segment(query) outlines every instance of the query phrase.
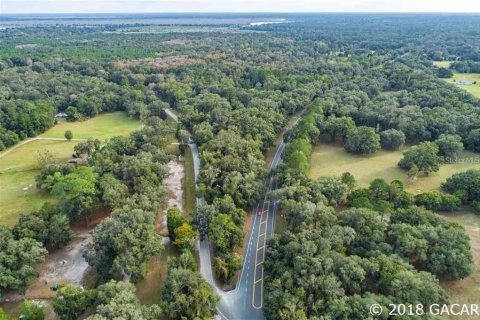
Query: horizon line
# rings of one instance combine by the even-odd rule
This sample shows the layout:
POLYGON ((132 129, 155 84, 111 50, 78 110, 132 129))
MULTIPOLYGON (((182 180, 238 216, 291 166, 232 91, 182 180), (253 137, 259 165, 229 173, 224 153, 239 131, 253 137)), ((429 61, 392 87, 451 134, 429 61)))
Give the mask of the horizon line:
POLYGON ((480 14, 480 11, 471 12, 455 11, 180 11, 158 12, 118 12, 112 11, 114 12, 10 12, 4 13, 0 12, 0 15, 31 15, 35 14, 40 15, 65 14, 77 14, 82 15, 95 14, 121 14, 125 15, 146 14, 480 14))

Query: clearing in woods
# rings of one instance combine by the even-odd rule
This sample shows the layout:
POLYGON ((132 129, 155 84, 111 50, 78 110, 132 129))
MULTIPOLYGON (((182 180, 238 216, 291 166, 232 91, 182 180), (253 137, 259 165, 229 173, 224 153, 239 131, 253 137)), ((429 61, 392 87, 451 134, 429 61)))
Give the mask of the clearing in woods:
POLYGON ((351 154, 346 152, 342 146, 323 143, 314 147, 311 156, 311 162, 310 177, 316 179, 322 176, 339 176, 346 171, 352 173, 360 186, 367 186, 374 178, 382 178, 388 182, 395 180, 399 180, 403 182, 408 190, 413 193, 419 193, 431 190, 439 190, 440 184, 455 173, 462 172, 472 169, 480 169, 480 155, 471 152, 465 151, 461 154, 460 158, 463 162, 452 164, 447 164, 441 165, 440 170, 427 176, 420 176, 416 181, 412 182, 408 181, 407 176, 407 172, 398 167, 397 164, 403 156, 403 150, 397 151, 388 151, 382 150, 372 155, 364 156, 351 154))
MULTIPOLYGON (((465 90, 470 93, 474 96, 480 98, 480 73, 462 73, 454 72, 453 78, 443 79, 448 82, 453 84, 465 90), (466 81, 471 83, 469 84, 462 84, 458 82, 462 80, 466 81)), ((451 63, 450 61, 432 61, 433 65, 439 67, 445 68, 449 68, 451 63)))
MULTIPOLYGON (((345 172, 352 172, 360 186, 367 186, 374 178, 383 178, 388 182, 397 179, 405 183, 407 189, 414 194, 430 190, 439 190, 442 182, 455 173, 475 168, 480 170, 480 155, 466 151, 462 153, 460 159, 464 159, 465 163, 447 164, 442 165, 439 172, 433 173, 426 177, 420 177, 414 182, 408 182, 406 172, 400 169, 397 164, 402 157, 403 151, 380 151, 373 155, 367 156, 353 155, 346 152, 340 145, 321 144, 312 149, 310 177, 315 179, 321 176, 338 176, 345 172)), ((480 216, 468 211, 461 210, 455 213, 441 214, 444 218, 458 223, 463 226, 470 237, 475 266, 474 272, 465 279, 457 281, 447 281, 441 278, 441 284, 449 295, 451 303, 468 304, 476 304, 480 295, 480 216)), ((463 316, 458 319, 473 319, 473 317, 463 316)), ((283 225, 277 224, 278 229, 285 229, 283 225)))
POLYGON ((478 73, 454 73, 453 77, 445 80, 465 90, 470 93, 474 96, 478 98, 480 98, 480 74, 478 73), (466 80, 472 84, 461 84, 458 82, 462 80, 466 80))
POLYGON ((80 122, 62 122, 41 135, 39 140, 33 140, 23 144, 15 146, 0 153, 0 192, 1 196, 0 209, 0 225, 11 225, 15 224, 20 213, 26 213, 40 208, 45 201, 56 201, 53 197, 37 189, 35 185, 35 177, 38 173, 40 167, 37 159, 40 151, 49 150, 60 163, 70 159, 74 147, 79 141, 55 140, 42 140, 45 138, 64 139, 63 135, 66 130, 72 130, 74 139, 85 139, 91 137, 103 140, 117 135, 126 135, 140 127, 140 121, 129 118, 125 113, 116 112, 111 114, 103 114, 91 119, 80 122))

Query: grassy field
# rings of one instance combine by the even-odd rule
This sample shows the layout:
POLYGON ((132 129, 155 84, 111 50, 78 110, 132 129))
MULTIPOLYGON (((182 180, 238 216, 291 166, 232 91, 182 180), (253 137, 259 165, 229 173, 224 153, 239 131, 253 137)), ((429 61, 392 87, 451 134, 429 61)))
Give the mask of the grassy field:
POLYGON ((126 135, 139 128, 139 121, 128 117, 124 112, 116 112, 112 113, 102 114, 86 121, 76 122, 71 122, 63 121, 40 136, 46 138, 64 138, 64 132, 67 130, 71 130, 73 134, 73 139, 86 139, 92 137, 102 140, 109 138, 113 136, 126 135))
MULTIPOLYGON (((454 72, 453 78, 445 79, 445 81, 454 84, 470 93, 476 97, 480 97, 480 74, 476 73, 468 73, 470 74, 454 72), (472 82, 476 82, 476 84, 466 85, 457 84, 458 80, 467 80, 472 82)), ((450 61, 433 61, 433 65, 438 67, 449 68, 451 63, 450 61)))
MULTIPOLYGON (((458 281, 441 281, 442 285, 449 295, 451 304, 455 303, 462 304, 478 304, 478 297, 480 297, 480 216, 469 212, 460 212, 453 214, 443 215, 446 219, 454 221, 464 226, 468 235, 470 236, 471 240, 472 251, 475 263, 475 268, 473 273, 465 279, 458 281)), ((473 317, 464 316, 460 317, 455 317, 461 319, 478 319, 478 317, 473 317)))
MULTIPOLYGON (((0 154, 0 192, 1 196, 0 209, 0 224, 13 225, 17 220, 20 213, 26 213, 40 208, 44 201, 55 200, 47 194, 38 191, 35 186, 34 178, 38 173, 39 165, 37 159, 39 151, 50 150, 59 161, 64 161, 71 157, 74 145, 79 141, 39 140, 34 140, 0 154)), ((62 138, 64 131, 68 129, 72 130, 75 140, 92 136, 96 138, 104 139, 118 135, 124 135, 138 128, 141 123, 137 120, 133 120, 121 113, 115 113, 111 115, 106 114, 83 122, 73 123, 63 122, 43 134, 41 138, 62 138)))
POLYGON ((474 96, 480 98, 480 74, 478 73, 471 73, 467 74, 463 73, 454 73, 453 77, 445 80, 450 83, 454 84, 460 88, 461 88, 472 94, 474 96), (472 84, 470 85, 463 85, 456 83, 460 80, 467 80, 472 82, 472 84))
POLYGON ((449 68, 451 63, 450 61, 432 61, 433 65, 441 68, 449 68))
POLYGON ((178 257, 180 254, 180 250, 175 246, 171 244, 165 244, 165 251, 160 255, 153 257, 149 262, 147 274, 143 280, 136 284, 137 292, 137 296, 143 305, 144 304, 149 305, 159 303, 161 302, 160 294, 167 277, 167 269, 168 265, 167 263, 168 257, 178 257))
POLYGON ((339 176, 345 172, 349 172, 353 174, 361 186, 367 186, 374 178, 384 178, 387 182, 397 179, 405 183, 408 190, 414 193, 418 193, 429 190, 439 189, 441 183, 453 174, 475 168, 480 169, 480 155, 465 151, 460 158, 474 160, 464 163, 450 164, 442 165, 439 172, 433 173, 426 177, 420 177, 414 182, 409 182, 406 173, 396 165, 402 157, 403 151, 380 151, 373 155, 368 156, 364 156, 349 154, 341 146, 326 144, 324 143, 314 148, 311 157, 311 164, 310 177, 315 179, 321 176, 339 176))
POLYGON ((2 201, 0 203, 0 224, 12 225, 15 224, 20 213, 27 213, 33 210, 40 208, 44 201, 53 201, 56 200, 49 195, 36 189, 35 182, 35 177, 38 173, 38 164, 37 157, 40 150, 50 150, 56 157, 60 161, 64 161, 70 157, 74 146, 77 142, 41 140, 36 140, 21 146, 6 155, 0 159, 0 192, 2 201))

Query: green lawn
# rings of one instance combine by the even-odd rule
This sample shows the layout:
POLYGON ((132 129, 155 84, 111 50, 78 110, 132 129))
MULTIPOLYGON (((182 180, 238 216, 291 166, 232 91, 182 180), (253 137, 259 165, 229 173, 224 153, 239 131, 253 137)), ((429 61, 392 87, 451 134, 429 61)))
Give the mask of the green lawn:
MULTIPOLYGON (((35 186, 35 177, 38 173, 39 165, 37 159, 40 150, 50 150, 59 161, 65 161, 70 158, 74 147, 79 141, 34 140, 7 151, 0 153, 0 224, 13 225, 17 220, 20 213, 26 213, 40 208, 44 201, 54 201, 56 200, 47 194, 38 191, 35 186)), ((137 120, 132 120, 119 112, 112 115, 105 114, 83 122, 73 123, 61 123, 43 134, 42 138, 62 138, 65 130, 70 127, 74 134, 74 138, 80 139, 92 136, 96 138, 104 139, 118 135, 125 135, 138 128, 141 123, 137 120)))
POLYGON ((433 65, 441 68, 449 68, 451 63, 450 61, 432 61, 433 65))
POLYGON ((72 122, 63 121, 40 136, 40 137, 51 138, 64 138, 64 134, 66 130, 71 130, 73 134, 73 139, 86 139, 92 137, 102 140, 115 136, 126 135, 139 128, 139 120, 130 118, 123 112, 116 112, 112 113, 102 114, 87 120, 86 121, 72 122))
MULTIPOLYGON (((476 73, 469 73, 469 74, 454 72, 453 77, 445 80, 450 83, 454 84, 470 93, 476 97, 480 97, 480 74, 476 73), (477 82, 476 84, 466 85, 457 84, 458 80, 463 80, 467 80, 473 82, 477 82)), ((438 67, 449 68, 451 63, 450 61, 432 61, 433 65, 438 67)))
POLYGON ((450 83, 454 84, 460 88, 461 88, 472 94, 474 96, 480 98, 480 74, 478 73, 471 73, 467 74, 463 73, 454 73, 454 77, 445 80, 450 83), (470 85, 463 85, 456 83, 460 80, 467 80, 472 82, 472 84, 470 85))
POLYGON ((0 209, 0 224, 12 225, 15 224, 20 213, 26 213, 40 208, 44 201, 49 200, 54 200, 50 195, 38 191, 35 186, 35 177, 38 173, 39 165, 37 159, 38 154, 40 150, 50 150, 56 157, 60 161, 64 161, 70 157, 74 146, 78 142, 70 141, 36 140, 20 146, 4 156, 0 158, 0 192, 1 196, 0 209))
POLYGON ((374 178, 384 178, 387 182, 397 179, 405 183, 408 190, 414 193, 419 193, 428 190, 440 189, 440 184, 453 174, 475 168, 480 169, 480 155, 466 151, 462 154, 461 158, 473 160, 468 163, 446 164, 441 166, 440 171, 429 175, 428 177, 420 177, 414 182, 409 182, 406 173, 396 165, 402 157, 402 151, 380 151, 373 155, 365 156, 355 155, 347 153, 342 147, 323 143, 321 145, 314 147, 311 157, 311 164, 310 177, 315 179, 321 176, 339 176, 345 172, 349 172, 353 174, 361 186, 367 186, 374 178))

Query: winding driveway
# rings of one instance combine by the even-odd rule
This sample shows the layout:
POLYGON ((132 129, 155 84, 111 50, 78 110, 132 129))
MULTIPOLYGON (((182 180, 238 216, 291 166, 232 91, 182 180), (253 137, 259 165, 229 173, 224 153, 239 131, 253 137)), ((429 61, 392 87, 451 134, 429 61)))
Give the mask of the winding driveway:
MULTIPOLYGON (((249 320, 264 319, 263 313, 264 267, 266 244, 274 231, 275 217, 277 206, 278 205, 266 196, 257 205, 255 213, 261 209, 264 213, 259 216, 255 214, 251 229, 249 235, 248 242, 243 259, 243 267, 235 289, 231 291, 226 292, 217 286, 213 276, 210 247, 208 239, 202 241, 198 241, 198 245, 200 260, 200 273, 209 283, 214 289, 221 299, 218 305, 218 311, 220 318, 231 320, 249 320)), ((194 165, 195 180, 196 182, 200 168, 200 161, 197 144, 191 142, 189 145, 192 152, 194 165)), ((268 170, 274 169, 279 164, 285 145, 283 141, 278 146, 273 159, 268 170)), ((267 192, 268 196, 270 190, 274 190, 277 186, 275 178, 271 177, 266 180, 267 192)), ((175 121, 178 122, 178 117, 170 110, 166 109, 167 114, 175 121)), ((203 198, 197 198, 197 205, 203 203, 203 198)))

